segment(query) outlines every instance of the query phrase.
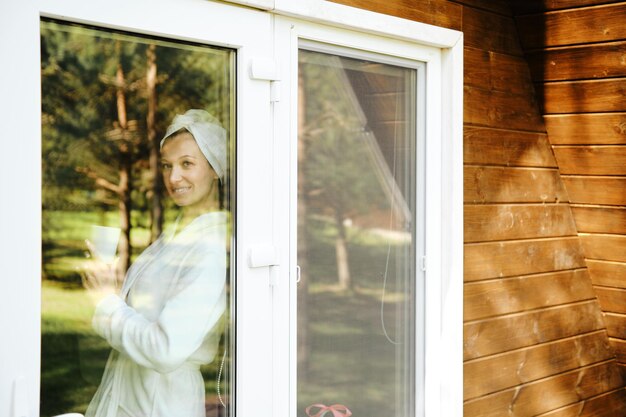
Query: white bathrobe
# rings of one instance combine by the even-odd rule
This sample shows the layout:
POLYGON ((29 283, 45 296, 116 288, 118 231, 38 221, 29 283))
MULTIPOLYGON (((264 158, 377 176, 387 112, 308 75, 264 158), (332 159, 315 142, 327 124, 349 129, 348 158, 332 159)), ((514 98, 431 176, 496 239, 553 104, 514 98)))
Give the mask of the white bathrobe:
POLYGON ((204 398, 205 392, 203 379, 199 370, 200 365, 212 362, 216 354, 223 326, 222 319, 226 306, 226 238, 227 214, 221 211, 201 215, 176 235, 173 230, 163 235, 143 252, 128 271, 120 296, 112 295, 98 303, 93 319, 93 327, 113 348, 105 369, 101 384, 86 413, 86 417, 205 417, 204 398))

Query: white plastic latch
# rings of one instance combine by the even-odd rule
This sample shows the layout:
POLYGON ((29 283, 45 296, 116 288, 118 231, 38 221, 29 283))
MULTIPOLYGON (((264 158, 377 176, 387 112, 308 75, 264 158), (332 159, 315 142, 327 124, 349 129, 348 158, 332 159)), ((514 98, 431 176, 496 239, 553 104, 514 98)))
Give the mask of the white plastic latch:
POLYGON ((250 78, 255 80, 270 81, 270 102, 276 102, 280 101, 280 75, 278 67, 275 61, 269 58, 257 58, 250 61, 250 78))
POLYGON ((268 244, 261 244, 259 245, 255 245, 250 247, 248 251, 248 266, 251 268, 274 266, 278 265, 278 252, 275 246, 268 244))
POLYGON ((250 268, 269 267, 269 284, 273 286, 277 285, 279 273, 277 266, 279 265, 278 255, 278 251, 275 246, 268 244, 261 244, 250 247, 248 251, 248 265, 250 268))
POLYGON ((257 80, 278 81, 280 80, 280 76, 277 64, 273 59, 267 58, 259 58, 251 60, 250 65, 250 78, 257 80))

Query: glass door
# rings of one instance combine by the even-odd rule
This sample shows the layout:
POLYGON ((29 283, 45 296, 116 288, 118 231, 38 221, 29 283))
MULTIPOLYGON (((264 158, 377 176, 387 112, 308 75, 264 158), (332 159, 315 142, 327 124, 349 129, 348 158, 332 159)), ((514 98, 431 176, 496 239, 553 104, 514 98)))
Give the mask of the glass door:
POLYGON ((0 13, 6 35, 1 46, 10 63, 0 67, 0 87, 8 99, 2 102, 8 156, 0 168, 7 204, 0 205, 2 275, 10 290, 0 294, 0 330, 11 343, 0 344, 0 414, 24 416, 77 412, 92 416, 164 415, 169 416, 416 416, 445 414, 447 394, 458 396, 462 373, 456 355, 461 341, 460 196, 462 56, 461 34, 400 21, 322 1, 313 8, 297 2, 276 1, 272 13, 218 1, 35 0, 10 4, 10 15, 0 13))
POLYGON ((424 281, 416 260, 425 228, 418 215, 419 181, 418 131, 423 128, 419 115, 422 97, 423 67, 418 63, 395 61, 373 54, 304 42, 298 51, 298 161, 297 262, 301 277, 297 287, 297 415, 320 416, 327 412, 337 416, 385 416, 406 417, 420 415, 422 406, 419 394, 423 388, 424 281))

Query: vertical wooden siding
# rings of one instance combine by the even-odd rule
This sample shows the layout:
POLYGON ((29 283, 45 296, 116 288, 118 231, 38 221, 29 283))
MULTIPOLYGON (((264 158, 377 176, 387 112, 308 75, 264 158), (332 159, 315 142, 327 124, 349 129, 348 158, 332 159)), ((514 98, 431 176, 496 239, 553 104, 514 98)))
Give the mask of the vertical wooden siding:
MULTIPOLYGON (((624 381, 610 346, 600 306, 595 296, 581 247, 581 241, 601 252, 597 239, 587 241, 578 236, 565 183, 562 179, 552 150, 509 3, 503 0, 431 0, 427 1, 395 0, 334 0, 339 3, 463 31, 465 36, 465 126, 464 133, 465 193, 464 390, 464 416, 609 416, 626 415, 626 399, 622 396, 624 381)), ((603 264, 594 266, 607 281, 611 279, 612 270, 603 264)), ((626 327, 626 323, 609 321, 610 325, 626 327)))
POLYGON ((564 184, 569 194, 577 230, 583 244, 584 254, 595 292, 604 313, 611 345, 622 367, 626 367, 626 1, 578 1, 574 4, 519 0, 515 2, 516 18, 523 48, 527 56, 533 80, 537 88, 550 141, 553 147, 564 184))

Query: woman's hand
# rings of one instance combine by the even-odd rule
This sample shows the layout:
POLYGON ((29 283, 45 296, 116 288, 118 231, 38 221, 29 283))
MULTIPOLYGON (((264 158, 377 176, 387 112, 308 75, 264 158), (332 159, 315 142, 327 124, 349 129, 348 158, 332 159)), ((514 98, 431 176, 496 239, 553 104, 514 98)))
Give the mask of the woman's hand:
POLYGON ((118 257, 111 263, 106 263, 96 256, 93 244, 86 239, 86 243, 89 250, 87 254, 89 260, 85 262, 81 276, 83 285, 87 290, 88 295, 96 304, 105 297, 109 295, 118 293, 118 286, 119 278, 117 265, 118 257))

